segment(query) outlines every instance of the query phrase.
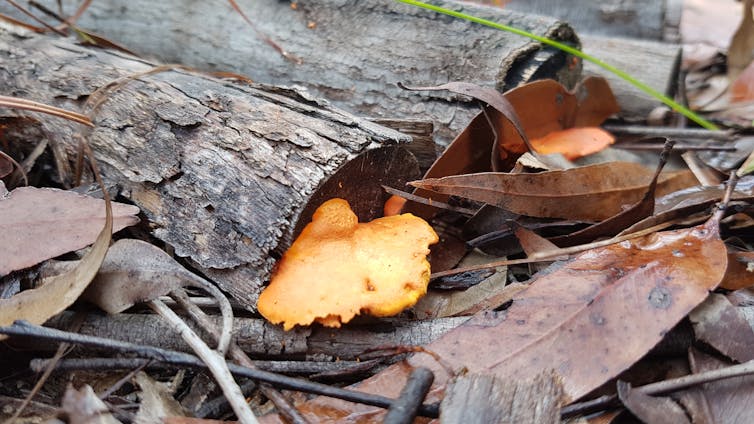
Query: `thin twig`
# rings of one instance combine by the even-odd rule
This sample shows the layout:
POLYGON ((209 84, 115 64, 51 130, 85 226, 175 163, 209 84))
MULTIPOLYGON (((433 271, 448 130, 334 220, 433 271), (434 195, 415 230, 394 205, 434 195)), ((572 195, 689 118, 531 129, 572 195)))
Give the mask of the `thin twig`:
POLYGON ((477 211, 472 209, 460 207, 422 197, 414 194, 383 185, 381 186, 387 193, 401 197, 408 200, 434 207, 470 216, 474 215, 477 211))
MULTIPOLYGON (((134 353, 142 357, 192 368, 208 368, 202 360, 190 354, 104 338, 73 333, 35 325, 25 321, 16 321, 12 325, 0 327, 0 334, 24 337, 31 337, 37 340, 63 341, 75 344, 89 346, 134 353)), ((232 374, 272 384, 277 387, 341 399, 352 402, 384 408, 388 408, 394 400, 388 397, 335 387, 302 379, 285 376, 261 370, 256 370, 234 364, 227 364, 232 374)), ((419 415, 430 418, 437 418, 439 414, 438 405, 433 405, 424 404, 419 410, 419 415)))
POLYGON ((259 422, 246 402, 244 396, 229 370, 225 361, 219 353, 211 350, 191 328, 174 312, 159 300, 153 300, 147 303, 152 309, 166 319, 181 335, 203 361, 215 378, 229 402, 238 420, 243 424, 255 424, 259 422))
MULTIPOLYGON (((668 380, 657 382, 634 388, 636 390, 647 395, 663 395, 703 384, 726 379, 750 375, 754 374, 754 360, 728 367, 690 375, 668 380)), ((569 405, 561 408, 561 418, 567 418, 587 413, 603 410, 618 405, 616 395, 607 395, 593 400, 569 405)))
MULTIPOLYGON (((184 290, 177 290, 170 293, 173 298, 189 315, 211 337, 217 340, 216 333, 216 325, 210 321, 208 317, 197 305, 193 304, 184 290)), ((272 401, 281 413, 293 424, 308 424, 308 422, 285 397, 267 383, 260 383, 260 389, 265 396, 272 401)), ((231 357, 241 365, 254 369, 257 368, 253 362, 234 341, 229 344, 229 352, 231 357)))
POLYGON ((735 137, 735 132, 731 130, 712 130, 692 128, 660 127, 637 126, 629 125, 602 125, 604 129, 615 134, 669 137, 684 139, 708 139, 728 141, 735 137))
POLYGON ((55 28, 42 20, 12 0, 5 0, 10 4, 24 14, 32 19, 36 22, 42 25, 49 30, 54 32, 62 36, 67 36, 67 34, 59 29, 55 28))
POLYGON ((575 246, 549 251, 537 252, 524 259, 503 260, 477 265, 452 269, 431 274, 430 278, 433 279, 465 272, 474 271, 512 265, 528 264, 553 260, 561 256, 577 253, 596 248, 603 247, 656 232, 666 228, 680 221, 681 220, 671 220, 633 233, 614 237, 606 240, 575 246))

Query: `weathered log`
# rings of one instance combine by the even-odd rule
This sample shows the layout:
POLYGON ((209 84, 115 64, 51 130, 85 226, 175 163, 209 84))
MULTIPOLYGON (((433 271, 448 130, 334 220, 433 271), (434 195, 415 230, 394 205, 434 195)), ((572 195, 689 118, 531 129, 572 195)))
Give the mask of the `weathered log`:
MULTIPOLYGON (((672 98, 676 90, 678 74, 680 66, 681 46, 676 44, 620 38, 612 38, 592 36, 582 36, 583 51, 596 57, 603 61, 612 65, 634 77, 661 93, 668 95, 672 98)), ((660 102, 618 77, 587 61, 584 65, 584 73, 605 76, 608 80, 621 108, 620 116, 627 119, 644 121, 647 116, 660 102)))
POLYGON ((447 392, 441 403, 440 424, 528 423, 556 424, 561 422, 559 405, 563 396, 563 390, 555 371, 536 375, 532 380, 514 381, 507 381, 491 375, 468 374, 457 377, 448 385, 447 392))
MULTIPOLYGON (((260 31, 302 62, 286 60, 257 35, 227 1, 218 2, 171 0, 156 1, 142 0, 100 0, 91 4, 78 23, 141 54, 202 69, 239 72, 263 83, 301 86, 345 109, 365 116, 402 119, 413 118, 433 121, 440 144, 450 142, 479 111, 477 103, 444 93, 434 93, 430 96, 403 91, 397 85, 398 81, 414 85, 434 85, 456 80, 463 80, 503 90, 532 79, 555 77, 570 86, 579 78, 580 68, 563 53, 526 38, 392 1, 370 0, 316 0, 278 1, 238 0, 239 4, 260 31)), ((433 3, 513 26, 577 46, 578 40, 569 26, 553 19, 449 0, 440 0, 433 3)), ((0 12, 25 19, 4 2, 0 2, 0 12)), ((79 1, 62 1, 69 14, 78 6, 79 1)), ((56 0, 46 0, 39 2, 55 8, 56 0)))
MULTIPOLYGON (((388 345, 425 345, 466 321, 469 317, 456 317, 416 321, 398 320, 382 320, 375 323, 362 325, 350 324, 337 331, 317 326, 286 331, 261 319, 235 317, 234 323, 234 339, 245 352, 254 358, 296 359, 317 356, 347 360, 355 359, 367 349, 388 345)), ((99 315, 90 313, 82 322, 79 333, 159 347, 166 349, 190 352, 190 347, 170 327, 165 321, 156 315, 136 314, 99 315)), ((46 325, 65 330, 74 321, 74 314, 66 312, 53 318, 46 325)), ((213 318, 220 324, 220 318, 213 318)))
MULTIPOLYGON (((204 75, 173 70, 133 78, 107 95, 92 117, 96 125, 88 138, 107 180, 120 186, 122 195, 137 204, 149 219, 153 235, 173 247, 178 256, 185 257, 250 310, 276 259, 298 229, 308 222, 314 209, 326 199, 339 196, 348 199, 362 220, 373 218, 381 209, 382 184, 401 188, 407 179, 417 177, 418 168, 414 157, 396 144, 410 141, 409 137, 298 94, 293 90, 227 82, 204 75)), ((69 40, 42 36, 17 28, 0 27, 0 92, 79 111, 86 98, 113 80, 152 69, 154 65, 124 54, 78 46, 69 40)), ((77 142, 73 136, 83 127, 60 119, 40 119, 45 131, 71 155, 63 161, 74 161, 77 142)), ((2 108, 2 116, 18 116, 24 113, 2 108)))
POLYGON ((675 0, 605 0, 601 1, 585 0, 511 0, 505 4, 505 8, 523 13, 533 13, 553 17, 569 23, 579 35, 586 34, 614 37, 634 38, 659 41, 678 42, 680 38, 678 33, 682 6, 682 2, 675 0))

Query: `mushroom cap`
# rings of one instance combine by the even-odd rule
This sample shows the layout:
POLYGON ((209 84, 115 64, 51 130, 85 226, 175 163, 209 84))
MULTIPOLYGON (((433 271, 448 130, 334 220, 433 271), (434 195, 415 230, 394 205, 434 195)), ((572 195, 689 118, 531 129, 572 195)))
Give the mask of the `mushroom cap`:
POLYGON ((260 313, 272 323, 283 323, 286 331, 297 325, 308 325, 316 321, 326 326, 337 327, 361 313, 377 316, 391 316, 416 303, 426 292, 430 274, 430 265, 426 258, 429 252, 429 245, 438 242, 438 236, 424 220, 411 214, 405 214, 379 218, 367 223, 360 223, 344 199, 331 199, 321 205, 315 212, 312 219, 278 263, 272 275, 270 285, 261 293, 257 306, 260 313))

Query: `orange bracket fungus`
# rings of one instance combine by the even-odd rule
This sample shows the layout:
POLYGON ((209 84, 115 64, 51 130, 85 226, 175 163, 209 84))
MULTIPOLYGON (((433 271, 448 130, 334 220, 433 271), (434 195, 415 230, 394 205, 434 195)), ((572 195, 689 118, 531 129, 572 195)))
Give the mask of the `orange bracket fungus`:
POLYGON ((424 220, 411 214, 405 214, 379 218, 367 223, 359 223, 346 200, 336 198, 327 201, 316 210, 312 219, 281 259, 272 275, 270 284, 261 294, 257 306, 260 313, 272 323, 283 323, 286 331, 297 325, 306 325, 317 322, 330 327, 337 327, 361 313, 377 316, 394 315, 416 303, 426 292, 430 274, 430 265, 426 258, 430 244, 438 243, 438 236, 424 220))

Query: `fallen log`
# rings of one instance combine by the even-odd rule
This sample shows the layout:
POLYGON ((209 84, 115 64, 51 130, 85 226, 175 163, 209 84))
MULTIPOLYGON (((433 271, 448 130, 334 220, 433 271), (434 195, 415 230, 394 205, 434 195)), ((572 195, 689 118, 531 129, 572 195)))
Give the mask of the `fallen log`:
POLYGON ((505 4, 505 8, 523 13, 533 13, 553 17, 569 23, 578 33, 611 37, 632 38, 676 43, 680 41, 679 28, 683 2, 676 0, 610 0, 598 2, 590 0, 511 0, 505 4))
MULTIPOLYGON (((66 39, 41 36, 18 27, 0 27, 0 94, 17 96, 80 112, 87 98, 119 77, 124 83, 102 96, 103 101, 92 117, 96 126, 87 137, 107 181, 120 187, 120 194, 140 207, 148 219, 152 234, 174 249, 176 255, 185 258, 251 311, 274 263, 319 204, 332 197, 347 198, 363 221, 381 213, 381 199, 387 198, 380 185, 402 187, 407 179, 419 176, 415 158, 398 145, 410 141, 410 137, 349 114, 293 90, 220 80, 206 75, 175 69, 149 74, 154 64, 117 52, 82 47, 66 39), (121 79, 139 73, 137 78, 121 79)), ((58 159, 58 163, 75 163, 77 142, 75 136, 83 127, 65 120, 45 117, 40 124, 65 157, 58 159)), ((31 116, 28 112, 1 109, 0 117, 31 116)))
MULTIPOLYGON (((142 55, 207 70, 232 71, 246 75, 258 82, 306 87, 311 93, 353 113, 376 118, 417 118, 434 122, 438 142, 443 145, 452 140, 479 111, 478 102, 445 93, 434 93, 430 96, 403 91, 396 84, 401 82, 417 86, 431 86, 459 79, 504 91, 529 80, 555 78, 571 87, 580 77, 580 63, 564 53, 523 37, 392 1, 358 0, 238 1, 258 30, 300 61, 285 59, 266 43, 226 1, 192 2, 189 8, 183 0, 145 1, 100 0, 92 3, 77 23, 142 55)), ((555 19, 449 0, 439 0, 435 4, 513 26, 575 46, 580 44, 570 26, 555 19)), ((0 12, 28 20, 8 4, 0 1, 0 12)), ((62 0, 65 11, 72 14, 80 1, 62 0)), ((56 0, 39 1, 56 10, 56 0)))

